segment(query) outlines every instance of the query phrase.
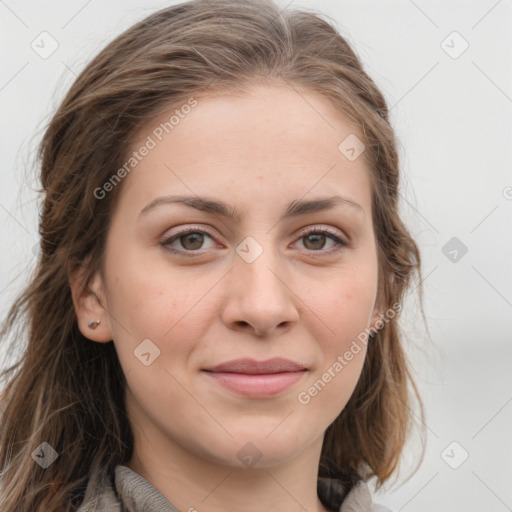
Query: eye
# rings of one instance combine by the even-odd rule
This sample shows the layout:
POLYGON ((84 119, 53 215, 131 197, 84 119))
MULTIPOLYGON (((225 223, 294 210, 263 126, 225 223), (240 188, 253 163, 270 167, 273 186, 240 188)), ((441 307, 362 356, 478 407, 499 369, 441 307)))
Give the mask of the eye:
POLYGON ((205 236, 209 238, 213 241, 213 237, 207 232, 203 230, 194 228, 185 228, 172 236, 163 240, 160 244, 165 247, 165 249, 173 253, 178 253, 187 256, 196 256, 190 252, 197 252, 201 249, 206 249, 202 247, 205 239, 205 236), (181 246, 180 248, 173 247, 174 242, 178 242, 181 246))
POLYGON ((303 244, 305 248, 314 252, 329 253, 341 250, 350 245, 334 233, 324 228, 313 227, 301 234, 299 240, 304 240, 303 244), (327 239, 329 239, 334 243, 331 249, 323 250, 327 239))
MULTIPOLYGON (((205 236, 214 242, 213 235, 202 229, 191 227, 182 229, 177 233, 159 243, 169 252, 185 256, 195 257, 201 254, 203 249, 208 249, 215 246, 204 247, 205 236), (175 243, 179 243, 181 247, 174 246, 175 243)), ((304 239, 303 245, 307 251, 321 253, 330 253, 339 251, 349 246, 349 243, 340 238, 338 235, 325 228, 314 227, 302 233, 298 240, 304 239), (328 239, 330 239, 333 244, 329 250, 323 250, 328 239)))

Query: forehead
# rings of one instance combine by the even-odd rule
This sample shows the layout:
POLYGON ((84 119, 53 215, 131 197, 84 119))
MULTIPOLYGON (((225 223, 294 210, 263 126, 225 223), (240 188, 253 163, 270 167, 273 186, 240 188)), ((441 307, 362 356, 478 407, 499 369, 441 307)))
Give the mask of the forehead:
POLYGON ((340 144, 349 137, 363 138, 358 127, 332 105, 330 101, 321 95, 289 86, 256 85, 238 92, 222 92, 192 98, 175 105, 150 121, 138 133, 130 151, 136 152, 145 145, 153 146, 130 172, 123 185, 128 189, 122 195, 130 197, 129 206, 144 205, 162 193, 183 193, 223 197, 234 194, 239 201, 261 200, 265 196, 267 202, 289 202, 299 196, 342 192, 369 207, 370 197, 369 171, 363 156, 351 161, 340 149, 340 144))

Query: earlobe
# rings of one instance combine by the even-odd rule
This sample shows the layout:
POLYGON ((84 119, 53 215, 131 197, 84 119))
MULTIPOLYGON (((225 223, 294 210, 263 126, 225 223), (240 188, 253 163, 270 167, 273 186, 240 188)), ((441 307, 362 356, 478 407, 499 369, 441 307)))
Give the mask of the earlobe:
POLYGON ((87 338, 93 341, 100 342, 107 342, 112 340, 112 333, 110 327, 102 279, 98 271, 95 273, 88 282, 84 284, 85 277, 82 269, 79 269, 69 280, 74 307, 80 332, 87 338))

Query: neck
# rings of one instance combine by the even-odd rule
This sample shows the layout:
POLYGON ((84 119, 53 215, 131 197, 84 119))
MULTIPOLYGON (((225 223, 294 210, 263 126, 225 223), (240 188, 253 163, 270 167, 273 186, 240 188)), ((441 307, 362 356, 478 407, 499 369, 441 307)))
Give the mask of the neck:
POLYGON ((148 425, 142 436, 134 432, 135 447, 132 459, 125 465, 143 477, 149 482, 178 509, 187 512, 195 512, 206 509, 210 512, 227 512, 231 511, 258 512, 262 510, 269 512, 285 511, 290 512, 329 512, 322 504, 317 495, 318 466, 323 438, 319 438, 294 459, 281 464, 262 467, 241 468, 215 462, 199 456, 186 450, 181 446, 162 438, 162 433, 148 425))

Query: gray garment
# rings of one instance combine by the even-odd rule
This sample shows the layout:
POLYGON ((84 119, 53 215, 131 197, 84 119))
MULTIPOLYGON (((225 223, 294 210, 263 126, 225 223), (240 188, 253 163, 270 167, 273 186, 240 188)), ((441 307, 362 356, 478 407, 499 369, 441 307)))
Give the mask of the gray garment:
MULTIPOLYGON (((188 512, 180 511, 174 506, 151 484, 141 476, 126 466, 116 465, 113 483, 108 474, 104 472, 98 475, 98 480, 91 479, 87 487, 84 501, 76 512, 188 512)), ((372 496, 366 483, 360 481, 345 497, 338 512, 392 512, 386 508, 372 502, 372 496)), ((336 510, 335 503, 339 503, 346 493, 340 481, 329 478, 319 478, 318 491, 331 508, 336 510)))

